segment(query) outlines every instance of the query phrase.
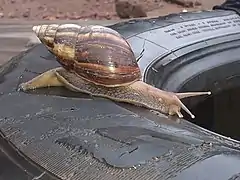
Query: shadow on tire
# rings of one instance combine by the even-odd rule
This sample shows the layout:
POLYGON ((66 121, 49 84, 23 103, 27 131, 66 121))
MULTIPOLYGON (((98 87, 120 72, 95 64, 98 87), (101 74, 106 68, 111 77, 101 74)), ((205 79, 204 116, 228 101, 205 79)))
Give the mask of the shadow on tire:
POLYGON ((240 133, 239 129, 240 125, 239 122, 239 117, 240 87, 239 87, 232 89, 223 91, 208 98, 202 102, 191 108, 191 111, 196 115, 196 119, 192 119, 186 116, 185 115, 186 119, 198 125, 207 129, 228 137, 230 137, 237 140, 240 140, 240 133))

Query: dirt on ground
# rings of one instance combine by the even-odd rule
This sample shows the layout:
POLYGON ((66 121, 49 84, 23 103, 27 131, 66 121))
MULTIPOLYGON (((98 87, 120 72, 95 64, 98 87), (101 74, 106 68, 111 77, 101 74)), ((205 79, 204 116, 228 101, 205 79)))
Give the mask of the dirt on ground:
POLYGON ((224 0, 0 0, 0 19, 38 20, 44 20, 69 19, 73 20, 80 19, 110 20, 123 18, 140 17, 154 17, 164 15, 171 13, 175 13, 183 11, 190 11, 207 10, 212 9, 213 5, 218 5, 224 2, 224 0))

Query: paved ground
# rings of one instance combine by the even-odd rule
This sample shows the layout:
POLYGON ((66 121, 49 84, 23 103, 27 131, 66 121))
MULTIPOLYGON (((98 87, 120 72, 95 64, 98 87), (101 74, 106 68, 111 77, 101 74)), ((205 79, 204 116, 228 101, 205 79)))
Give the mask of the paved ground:
POLYGON ((61 19, 93 19, 98 20, 115 19, 119 19, 116 11, 123 11, 127 10, 130 14, 134 12, 130 7, 137 5, 140 6, 147 15, 148 16, 157 16, 175 12, 179 12, 186 8, 189 11, 195 11, 205 9, 211 9, 213 5, 220 4, 226 0, 66 0, 24 0, 0 0, 0 19, 6 19, 37 20, 46 19, 50 20, 61 19), (120 3, 124 1, 125 5, 118 9, 115 5, 120 3))

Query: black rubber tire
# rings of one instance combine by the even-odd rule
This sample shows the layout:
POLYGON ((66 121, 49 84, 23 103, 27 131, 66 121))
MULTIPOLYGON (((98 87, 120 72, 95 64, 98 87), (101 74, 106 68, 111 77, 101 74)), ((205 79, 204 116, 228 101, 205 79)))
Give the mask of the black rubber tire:
MULTIPOLYGON (((0 69, 1 82, 0 87, 1 96, 0 103, 4 104, 0 109, 0 128, 1 132, 0 149, 31 178, 41 176, 39 179, 65 179, 69 178, 78 179, 172 179, 176 180, 191 179, 225 180, 238 178, 240 170, 240 143, 236 141, 214 133, 184 120, 176 123, 175 118, 168 118, 162 114, 156 115, 146 109, 124 104, 117 103, 101 98, 95 98, 82 94, 73 93, 63 88, 55 88, 43 89, 27 93, 17 91, 18 84, 26 81, 48 69, 59 66, 52 56, 42 44, 40 44, 14 58, 0 69)), ((188 13, 177 14, 153 19, 141 20, 133 20, 128 22, 116 24, 110 27, 118 31, 127 38, 137 56, 142 50, 144 44, 145 50, 139 64, 143 74, 143 80, 164 89, 174 91, 195 91, 212 89, 215 93, 218 89, 210 85, 217 80, 223 80, 232 73, 238 74, 239 37, 240 29, 233 25, 229 28, 229 23, 217 23, 215 17, 219 20, 223 19, 227 22, 238 23, 239 16, 232 11, 209 11, 211 12, 188 13), (171 32, 173 36, 178 36, 174 30, 173 26, 182 29, 180 33, 185 33, 183 30, 205 22, 213 23, 214 28, 221 30, 213 31, 207 36, 201 33, 196 37, 173 41, 167 34, 171 32), (208 74, 213 72, 218 68, 231 68, 231 72, 224 74, 218 73, 206 82, 208 74), (227 59, 222 56, 218 58, 218 63, 215 59, 220 53, 233 55, 227 59), (192 81, 195 77, 199 77, 199 84, 192 81), (209 60, 213 55, 213 60, 209 60)), ((0 179, 7 179, 2 177, 0 172, 0 179)))

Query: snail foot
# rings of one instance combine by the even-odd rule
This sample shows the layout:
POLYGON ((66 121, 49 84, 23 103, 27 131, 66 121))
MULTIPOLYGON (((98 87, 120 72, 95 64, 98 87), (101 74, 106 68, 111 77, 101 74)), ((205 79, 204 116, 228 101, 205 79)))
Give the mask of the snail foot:
POLYGON ((56 70, 59 68, 54 68, 56 69, 51 69, 43 73, 28 81, 24 83, 21 83, 18 88, 18 91, 23 91, 32 90, 40 88, 48 87, 59 86, 63 86, 63 83, 57 79, 56 70))

